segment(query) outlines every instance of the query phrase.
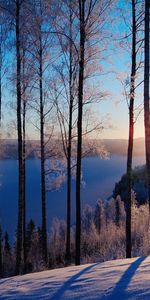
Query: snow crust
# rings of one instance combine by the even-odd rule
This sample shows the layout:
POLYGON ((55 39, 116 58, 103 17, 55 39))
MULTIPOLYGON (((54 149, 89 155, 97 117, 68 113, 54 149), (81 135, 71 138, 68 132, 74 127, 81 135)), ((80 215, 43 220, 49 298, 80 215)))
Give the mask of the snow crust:
POLYGON ((0 300, 43 300, 57 300, 61 299, 72 300, 76 299, 80 300, 89 299, 93 300, 97 299, 110 300, 129 300, 137 299, 144 300, 142 299, 150 300, 150 257, 138 257, 138 258, 109 261, 102 263, 89 264, 78 266, 72 266, 65 268, 24 275, 0 280, 0 300))

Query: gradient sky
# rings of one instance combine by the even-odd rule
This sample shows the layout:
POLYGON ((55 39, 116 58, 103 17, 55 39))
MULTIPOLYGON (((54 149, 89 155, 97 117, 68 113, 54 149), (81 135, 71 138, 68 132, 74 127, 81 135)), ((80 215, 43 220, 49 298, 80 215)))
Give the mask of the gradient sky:
MULTIPOLYGON (((101 136, 103 138, 128 138, 128 109, 126 101, 123 95, 123 88, 120 81, 117 77, 122 73, 124 78, 130 75, 130 68, 131 59, 128 52, 121 49, 117 44, 112 41, 109 47, 112 49, 107 51, 110 56, 111 63, 103 63, 104 70, 108 71, 110 73, 97 79, 104 90, 108 91, 110 95, 107 99, 103 101, 96 107, 99 118, 104 118, 110 125, 108 129, 104 130, 101 136)), ((14 111, 8 108, 7 102, 12 98, 11 89, 10 85, 8 88, 8 82, 5 82, 5 87, 3 90, 4 94, 3 103, 3 118, 4 124, 9 123, 14 117, 14 111)), ((119 19, 118 13, 114 11, 114 21, 116 17, 118 19, 112 26, 114 36, 123 36, 127 29, 124 23, 121 21, 119 19)), ((141 113, 135 125, 135 136, 136 138, 144 136, 143 113, 141 113)), ((143 87, 141 86, 136 95, 136 100, 137 105, 143 102, 143 87)), ((30 134, 31 138, 39 138, 37 133, 32 125, 30 125, 30 134)), ((127 9, 128 5, 126 1, 119 1, 120 7, 127 9)), ((8 62, 11 58, 11 54, 8 58, 8 62)))

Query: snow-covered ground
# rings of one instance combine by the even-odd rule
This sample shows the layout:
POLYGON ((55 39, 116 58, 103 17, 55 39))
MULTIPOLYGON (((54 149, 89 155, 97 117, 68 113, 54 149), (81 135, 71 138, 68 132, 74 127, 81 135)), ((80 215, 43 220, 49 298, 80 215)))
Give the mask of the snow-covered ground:
POLYGON ((141 257, 137 258, 112 261, 101 263, 82 265, 77 267, 73 266, 65 268, 47 271, 9 278, 0 280, 0 300, 8 299, 13 300, 48 300, 71 299, 71 300, 78 299, 84 300, 84 299, 125 300, 138 299, 142 300, 145 299, 150 300, 150 257, 141 257))

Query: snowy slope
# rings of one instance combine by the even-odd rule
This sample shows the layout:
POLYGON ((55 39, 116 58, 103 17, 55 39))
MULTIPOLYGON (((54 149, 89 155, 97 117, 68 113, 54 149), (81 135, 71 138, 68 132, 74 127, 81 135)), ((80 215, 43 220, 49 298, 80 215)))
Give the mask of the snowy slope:
POLYGON ((150 300, 150 257, 141 257, 139 258, 110 261, 103 263, 91 264, 79 266, 77 267, 73 266, 65 268, 48 271, 20 276, 0 280, 0 300, 8 299, 13 300, 43 300, 76 299, 91 299, 93 300, 98 299, 111 300, 138 299, 142 300, 145 299, 150 300))

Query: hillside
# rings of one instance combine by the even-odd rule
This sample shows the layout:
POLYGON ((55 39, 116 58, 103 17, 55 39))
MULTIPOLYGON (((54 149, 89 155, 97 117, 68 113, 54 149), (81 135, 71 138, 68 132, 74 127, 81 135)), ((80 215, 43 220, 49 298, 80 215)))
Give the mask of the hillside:
POLYGON ((43 299, 46 300, 75 299, 89 299, 93 300, 97 299, 110 300, 130 300, 136 299, 143 300, 141 299, 150 300, 150 287, 149 283, 150 279, 150 257, 140 257, 138 258, 119 260, 93 264, 83 265, 77 267, 73 266, 65 268, 35 273, 28 275, 14 277, 0 280, 0 299, 3 300, 33 300, 31 299, 39 300, 43 299))

